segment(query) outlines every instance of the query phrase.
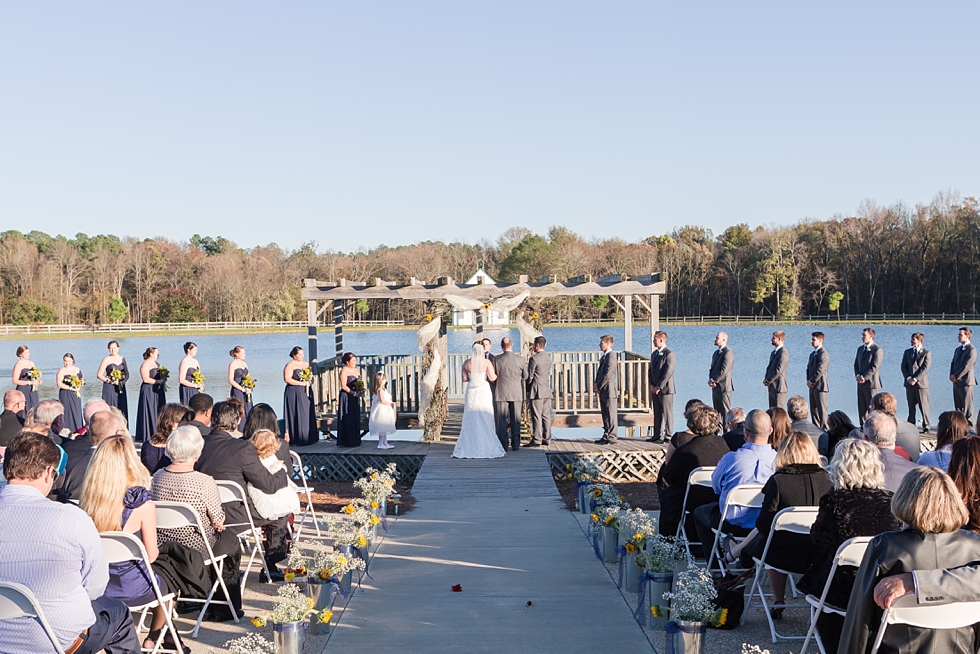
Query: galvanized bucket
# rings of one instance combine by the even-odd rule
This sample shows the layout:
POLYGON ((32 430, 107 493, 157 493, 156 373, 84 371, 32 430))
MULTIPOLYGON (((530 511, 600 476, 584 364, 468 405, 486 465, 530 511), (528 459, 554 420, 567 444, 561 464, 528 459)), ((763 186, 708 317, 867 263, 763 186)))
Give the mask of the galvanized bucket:
POLYGON ((305 634, 308 624, 306 620, 295 622, 277 622, 273 621, 274 645, 276 650, 276 654, 303 654, 305 639, 305 634))
MULTIPOLYGON (((318 614, 325 609, 332 609, 332 604, 333 586, 330 582, 323 580, 317 575, 313 575, 308 578, 307 593, 313 602, 313 608, 318 614)), ((323 624, 315 617, 311 618, 310 631, 312 634, 321 635, 329 633, 329 622, 323 624)))
POLYGON ((625 554, 624 568, 625 567, 624 576, 625 590, 632 592, 638 591, 639 578, 643 571, 636 563, 636 552, 625 554))
POLYGON ((668 634, 667 638, 675 638, 674 649, 675 654, 701 654, 703 650, 704 646, 707 623, 703 622, 699 622, 675 620, 677 631, 675 634, 668 634))
POLYGON ((587 489, 587 484, 582 484, 578 486, 577 499, 580 513, 586 515, 590 514, 590 504, 586 489, 587 489))
POLYGON ((603 561, 607 563, 618 563, 618 533, 616 529, 607 526, 603 526, 603 561))
MULTIPOLYGON (((649 604, 651 607, 658 605, 665 609, 670 607, 670 600, 663 597, 664 593, 672 591, 673 573, 669 573, 648 572, 650 579, 648 582, 649 596, 649 604)), ((661 617, 654 617, 652 611, 650 617, 650 627, 659 630, 664 630, 669 620, 667 610, 661 611, 661 617)))

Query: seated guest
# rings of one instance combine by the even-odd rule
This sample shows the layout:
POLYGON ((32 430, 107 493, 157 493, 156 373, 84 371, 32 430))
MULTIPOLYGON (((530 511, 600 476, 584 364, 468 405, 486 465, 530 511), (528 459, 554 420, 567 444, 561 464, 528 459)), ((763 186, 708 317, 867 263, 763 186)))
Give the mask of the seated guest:
POLYGON ((192 413, 186 405, 170 403, 166 405, 159 414, 155 432, 149 441, 142 446, 140 454, 140 459, 151 475, 160 469, 169 465, 170 461, 166 454, 166 447, 167 439, 172 431, 192 413))
POLYGON ((881 412, 873 411, 868 414, 862 430, 863 438, 877 446, 884 468, 884 475, 885 479, 884 488, 889 491, 896 492, 903 478, 907 472, 918 467, 917 465, 895 453, 896 420, 891 416, 881 412))
POLYGON ((818 426, 812 423, 809 418, 809 406, 807 400, 801 396, 795 395, 790 397, 787 403, 787 413, 792 422, 792 431, 799 431, 808 434, 822 456, 828 456, 829 438, 828 433, 818 426))
POLYGON ((211 430, 211 416, 214 403, 212 396, 202 393, 196 393, 187 404, 194 414, 188 423, 198 428, 202 436, 207 436, 211 430))
POLYGON ((914 424, 900 419, 896 416, 898 405, 896 397, 892 394, 887 392, 881 392, 872 397, 871 406, 872 411, 878 411, 886 414, 896 419, 896 450, 903 458, 907 458, 914 463, 919 460, 921 448, 921 434, 914 424), (908 455, 907 457, 902 452, 908 455))
POLYGON ((83 455, 92 447, 91 439, 88 433, 90 420, 94 414, 100 411, 109 411, 109 405, 100 398, 93 398, 85 402, 83 408, 83 418, 85 425, 77 432, 62 440, 61 445, 68 455, 69 463, 83 455))
POLYGON ((919 460, 919 465, 936 467, 948 472, 953 445, 958 441, 969 437, 969 428, 966 418, 959 411, 948 411, 940 414, 937 425, 937 438, 935 451, 922 453, 919 460))
POLYGON ((743 427, 745 417, 745 413, 742 408, 734 407, 727 412, 725 419, 725 432, 722 437, 731 451, 735 451, 741 447, 745 442, 743 427))
POLYGON ((32 410, 25 421, 25 426, 37 433, 45 433, 57 444, 61 444, 63 426, 64 406, 58 400, 41 400, 32 410))
MULTIPOLYGON (((838 445, 828 468, 828 474, 834 488, 820 499, 818 515, 810 530, 810 536, 816 549, 814 561, 797 585, 800 590, 818 597, 822 594, 838 548, 848 539, 861 536, 872 536, 902 527, 890 511, 892 492, 883 489, 884 481, 883 466, 876 447, 866 441, 847 438, 838 445)), ((843 610, 847 606, 857 569, 849 566, 837 569, 826 598, 827 604, 843 610)), ((836 652, 844 618, 834 614, 823 613, 818 617, 817 630, 827 652, 836 652)))
POLYGON ((91 416, 89 423, 89 430, 87 437, 91 445, 85 453, 69 462, 59 488, 61 501, 80 500, 87 468, 99 444, 107 438, 124 432, 124 426, 119 418, 110 411, 100 411, 91 416))
MULTIPOLYGON (((763 410, 751 410, 747 416, 744 425, 746 444, 736 451, 723 456, 712 475, 712 488, 719 497, 718 503, 698 507, 694 512, 696 528, 699 540, 707 553, 714 540, 714 535, 711 530, 716 527, 721 519, 721 511, 731 490, 742 484, 764 484, 772 474, 776 453, 768 444, 772 430, 770 417, 763 410)), ((733 507, 725 518, 721 531, 738 536, 746 536, 754 527, 760 511, 752 508, 733 507)))
POLYGON ((773 431, 770 437, 769 445, 778 452, 781 443, 793 430, 791 421, 786 410, 779 407, 772 407, 767 410, 767 415, 769 415, 772 422, 773 431))
MULTIPOLYGON (((130 610, 123 603, 103 596, 109 577, 107 559, 98 533, 90 518, 76 507, 52 502, 47 497, 55 480, 63 452, 48 437, 27 431, 15 438, 5 450, 4 475, 9 484, 0 491, 0 579, 25 585, 34 593, 62 648, 74 654, 94 654, 104 650, 110 654, 132 654, 140 650, 130 610)), ((33 654, 53 651, 50 641, 34 618, 22 617, 0 621, 0 648, 6 654, 33 654)))
MULTIPOLYGON (((967 509, 969 517, 967 524, 964 528, 975 533, 980 533, 980 438, 966 438, 956 441, 952 448, 951 456, 948 471, 967 509)), ((965 423, 965 419, 957 411, 956 415, 965 423)), ((926 457, 924 454, 920 462, 926 457)))
MULTIPOLYGON (((98 532, 122 531, 133 534, 142 541, 151 564, 158 556, 155 506, 150 499, 150 476, 139 460, 132 440, 127 436, 110 436, 97 447, 88 466, 79 506, 91 517, 98 532)), ((156 599, 149 576, 153 571, 147 570, 142 562, 128 562, 109 564, 109 581, 105 591, 106 596, 120 601, 131 607, 143 605, 156 599)), ((142 646, 153 649, 165 624, 165 608, 159 606, 154 609, 149 633, 142 646)), ((162 594, 167 594, 167 583, 157 575, 156 580, 162 594)), ((173 649, 172 635, 168 634, 167 644, 173 649)))
MULTIPOLYGON (((696 436, 694 433, 689 429, 682 432, 676 432, 670 439, 665 455, 665 462, 669 461, 675 451, 684 444, 696 436)), ((684 413, 685 420, 689 419, 689 413, 699 406, 706 406, 703 402, 697 399, 691 399, 686 403, 684 413)))
MULTIPOLYGON (((715 466, 721 458, 729 452, 728 447, 723 440, 715 435, 719 420, 718 413, 709 407, 701 406, 692 411, 687 425, 697 436, 679 448, 669 462, 660 468, 658 489, 661 509, 658 531, 665 536, 674 536, 679 525, 686 491, 688 493, 686 510, 693 512, 695 508, 707 504, 717 504, 718 497, 710 488, 703 486, 693 486, 687 490, 687 484, 690 473, 696 468, 704 466, 715 466)), ((692 517, 688 516, 689 521, 686 530, 691 538, 696 533, 692 517)))
POLYGON ((827 420, 829 428, 828 449, 826 456, 832 457, 834 453, 834 449, 838 443, 847 438, 851 437, 852 432, 858 431, 853 437, 860 438, 859 432, 845 412, 838 410, 828 414, 827 420))
MULTIPOLYGON (((797 506, 817 506, 823 496, 833 489, 833 485, 826 471, 822 468, 820 455, 809 436, 801 432, 791 432, 780 444, 774 465, 775 471, 763 487, 764 499, 755 529, 742 543, 733 546, 731 540, 726 540, 726 561, 733 562, 740 556, 742 565, 747 568, 754 565, 753 558, 761 558, 777 513, 785 508, 797 506)), ((809 535, 781 531, 774 534, 766 559, 769 564, 786 571, 803 574, 815 559, 816 549, 809 535)), ((785 596, 786 574, 773 570, 767 570, 773 597, 773 604, 777 606, 771 610, 774 619, 780 620, 785 596)), ((783 411, 776 406, 770 410, 783 411)))
MULTIPOLYGON (((300 512, 300 508, 298 493, 300 489, 291 479, 287 479, 287 486, 273 494, 263 493, 251 485, 246 489, 259 517, 271 520, 300 512)), ((248 442, 255 447, 263 465, 272 473, 286 469, 284 464, 277 456, 280 440, 271 430, 258 430, 248 442)))
POLYGON ((0 447, 6 447, 19 433, 24 425, 24 421, 20 414, 23 410, 26 404, 26 400, 24 395, 21 391, 11 390, 4 393, 4 400, 3 411, 0 415, 0 447))
POLYGON ((277 414, 268 403, 261 403, 254 406, 246 419, 242 438, 248 442, 257 431, 264 430, 271 431, 279 440, 279 446, 275 456, 288 466, 292 466, 292 461, 288 442, 288 438, 283 438, 279 431, 277 414))
POLYGON ((238 428, 238 424, 244 426, 245 414, 245 404, 240 400, 234 397, 230 397, 223 400, 235 406, 239 413, 240 419, 234 430, 229 432, 234 438, 241 438, 243 434, 238 428))
MULTIPOLYGON (((229 598, 241 617, 241 590, 239 579, 240 547, 234 530, 225 530, 225 513, 222 507, 217 486, 212 476, 193 470, 204 446, 204 440, 197 427, 186 425, 175 428, 168 438, 166 449, 171 463, 153 474, 152 499, 157 502, 168 501, 189 503, 198 512, 204 533, 215 555, 227 554, 222 575, 231 597, 229 598)), ((207 550, 198 531, 184 528, 161 529, 157 530, 160 542, 176 542, 205 554, 207 550)), ((220 609, 216 611, 222 618, 231 619, 230 614, 226 617, 220 609)))
MULTIPOLYGON (((870 542, 850 595, 839 647, 840 652, 865 652, 880 623, 882 612, 875 602, 875 586, 882 578, 911 572, 921 567, 934 567, 939 560, 950 566, 968 565, 980 560, 980 535, 960 529, 968 521, 968 513, 950 477, 936 468, 916 467, 907 474, 892 499, 892 512, 907 528, 878 535, 870 542)), ((922 652, 975 652, 977 648, 974 626, 960 629, 928 629, 905 625, 896 625, 885 630, 879 651, 884 653, 912 654, 922 652)), ((925 601, 935 601, 944 595, 940 594, 925 601)))

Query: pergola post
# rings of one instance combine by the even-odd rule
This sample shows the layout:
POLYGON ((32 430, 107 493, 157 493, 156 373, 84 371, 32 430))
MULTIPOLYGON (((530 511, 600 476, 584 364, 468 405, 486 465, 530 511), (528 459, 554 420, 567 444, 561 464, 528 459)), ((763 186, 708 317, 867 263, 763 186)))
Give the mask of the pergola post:
POLYGON ((317 361, 317 304, 315 300, 307 300, 308 327, 308 349, 309 359, 311 364, 317 361))
POLYGON ((650 295, 651 321, 651 347, 652 345, 652 337, 653 333, 660 330, 660 295, 650 295))
MULTIPOLYGON (((484 329, 484 309, 478 309, 474 311, 474 317, 476 329, 476 333, 478 337, 482 337, 484 329)), ((476 340, 480 340, 479 338, 476 340)))
POLYGON ((624 342, 624 349, 628 352, 632 352, 632 338, 633 316, 633 295, 624 295, 624 302, 625 329, 624 342))
POLYGON ((343 315, 344 313, 342 301, 334 301, 334 317, 335 339, 335 353, 339 358, 343 353, 343 315))

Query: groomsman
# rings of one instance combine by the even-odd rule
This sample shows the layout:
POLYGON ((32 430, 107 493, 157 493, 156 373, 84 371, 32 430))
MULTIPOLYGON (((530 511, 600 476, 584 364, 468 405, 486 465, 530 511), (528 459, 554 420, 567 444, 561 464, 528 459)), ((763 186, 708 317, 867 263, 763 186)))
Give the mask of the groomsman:
POLYGON ((654 416, 654 436, 646 440, 653 442, 664 440, 669 440, 673 432, 673 403, 675 392, 674 375, 676 364, 676 355, 666 345, 668 337, 664 331, 656 331, 653 340, 654 349, 652 353, 649 374, 649 380, 654 416))
POLYGON ((879 372, 883 359, 883 351, 874 341, 875 332, 874 328, 866 328, 862 330, 862 345, 858 348, 854 363, 854 371, 857 384, 857 396, 859 421, 862 425, 869 410, 872 397, 878 393, 881 387, 879 372))
MULTIPOLYGON (((722 421, 731 408, 731 395, 733 391, 732 375, 735 356, 731 349, 727 346, 728 336, 726 332, 719 332, 716 336, 714 343, 718 348, 713 355, 709 372, 708 384, 712 391, 712 398, 713 408, 720 414, 722 421)), ((723 424, 719 424, 719 428, 723 428, 723 424)))
POLYGON ((822 332, 813 332, 811 339, 813 351, 809 356, 806 373, 809 392, 809 404, 811 415, 811 422, 822 429, 827 431, 827 401, 829 388, 828 384, 830 355, 823 347, 825 337, 822 332))
POLYGON ((610 444, 616 441, 618 437, 618 419, 617 410, 618 388, 618 355, 613 350, 614 340, 611 335, 602 335, 599 346, 603 354, 599 363, 592 390, 598 395, 604 431, 603 437, 597 440, 597 444, 610 444))
POLYGON ((954 408, 965 415, 970 427, 973 427, 973 388, 976 384, 975 367, 977 356, 977 351, 970 341, 973 332, 970 328, 964 327, 959 329, 958 336, 960 346, 955 350, 950 369, 950 380, 953 384, 953 390, 954 408))
POLYGON ((928 372, 931 366, 931 352, 923 347, 924 335, 920 332, 916 332, 911 337, 911 347, 904 352, 901 367, 905 387, 908 406, 908 423, 916 425, 916 407, 918 406, 922 416, 922 433, 928 432, 930 420, 929 416, 930 398, 929 391, 928 372))
POLYGON ((763 384, 768 388, 769 408, 778 407, 786 409, 788 386, 787 377, 790 355, 784 346, 785 340, 785 331, 775 331, 772 336, 771 343, 774 348, 767 367, 763 384))
POLYGON ((527 377, 528 390, 527 395, 530 405, 532 429, 532 440, 528 445, 533 447, 550 445, 552 420, 552 404, 553 394, 551 384, 552 361, 549 354, 545 353, 546 339, 542 336, 538 336, 533 341, 534 354, 529 358, 527 377))

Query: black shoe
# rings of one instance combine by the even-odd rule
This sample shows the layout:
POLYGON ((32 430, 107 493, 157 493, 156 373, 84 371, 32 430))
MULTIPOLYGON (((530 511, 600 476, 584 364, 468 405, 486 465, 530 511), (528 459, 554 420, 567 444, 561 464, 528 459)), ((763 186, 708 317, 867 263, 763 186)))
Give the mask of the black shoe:
POLYGON ((922 435, 923 434, 929 433, 930 428, 928 426, 924 426, 921 431, 922 435))
POLYGON ((541 446, 546 447, 550 447, 550 440, 541 443, 541 446))
POLYGON ((285 581, 283 573, 277 569, 273 570, 270 570, 271 579, 266 574, 264 569, 259 571, 259 583, 279 583, 285 581))
POLYGON ((540 443, 530 442, 526 444, 525 443, 524 447, 540 447, 541 445, 540 443))
POLYGON ((655 437, 650 437, 652 438, 645 439, 647 443, 648 442, 655 443, 659 443, 663 441, 659 438, 655 437))
POLYGON ((595 441, 596 444, 604 444, 602 445, 610 444, 614 442, 604 437, 595 441))
POLYGON ((784 608, 770 608, 770 614, 774 621, 780 621, 782 617, 784 608))

